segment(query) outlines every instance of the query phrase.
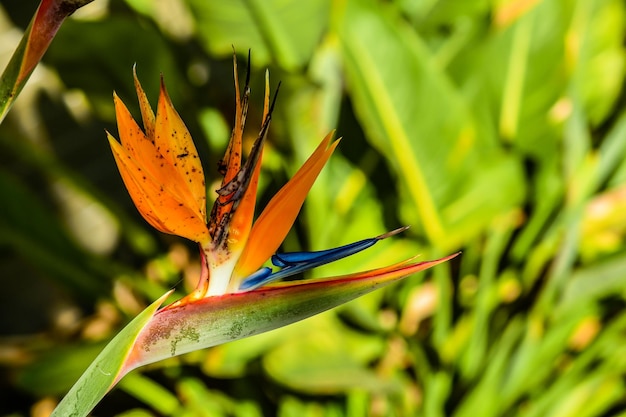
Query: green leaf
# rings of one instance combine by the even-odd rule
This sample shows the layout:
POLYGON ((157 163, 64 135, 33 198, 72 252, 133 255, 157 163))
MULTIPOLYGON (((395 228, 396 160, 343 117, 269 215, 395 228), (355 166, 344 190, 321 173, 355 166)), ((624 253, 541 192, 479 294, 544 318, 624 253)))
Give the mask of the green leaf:
POLYGON ((626 55, 623 48, 624 28, 626 21, 626 13, 622 2, 618 0, 598 0, 594 1, 577 1, 569 36, 577 41, 572 42, 572 52, 578 61, 573 73, 573 90, 576 99, 580 100, 592 124, 596 126, 603 122, 607 116, 612 110, 619 95, 624 76, 626 64, 626 55))
POLYGON ((138 334, 150 320, 157 309, 172 292, 168 292, 152 304, 141 313, 122 330, 116 336, 103 350, 66 395, 53 412, 51 416, 65 417, 70 416, 86 416, 100 400, 114 385, 121 377, 124 364, 138 334))
POLYGON ((313 2, 287 2, 276 0, 271 1, 255 0, 245 1, 239 0, 219 3, 200 0, 190 0, 189 5, 196 19, 199 35, 205 46, 212 54, 224 56, 232 54, 233 45, 240 49, 252 49, 254 53, 254 64, 264 66, 273 61, 287 70, 294 70, 303 66, 307 62, 320 38, 322 31, 327 24, 330 2, 326 0, 313 2))
POLYGON ((339 37, 352 104, 368 138, 386 158, 396 171, 403 188, 401 212, 407 224, 416 224, 417 218, 430 242, 445 251, 463 242, 487 226, 493 217, 519 203, 523 197, 524 185, 519 164, 515 159, 505 157, 494 145, 493 136, 483 133, 484 127, 476 123, 463 97, 443 71, 438 67, 435 59, 413 28, 406 23, 394 8, 367 0, 349 0, 345 9, 337 16, 335 29, 339 37), (485 186, 493 187, 494 179, 502 182, 496 187, 506 191, 490 197, 485 205, 485 186))
POLYGON ((381 393, 393 391, 398 392, 401 387, 395 379, 389 376, 380 376, 367 367, 367 364, 382 356, 385 346, 381 338, 371 337, 351 331, 337 325, 324 322, 321 326, 309 325, 306 332, 295 338, 290 338, 264 356, 263 365, 269 376, 283 385, 308 394, 335 394, 351 389, 362 389, 372 392, 381 393))
POLYGON ((40 396, 51 395, 62 395, 70 389, 80 375, 104 348, 105 344, 100 343, 86 345, 55 347, 46 350, 38 360, 27 366, 16 375, 16 384, 26 391, 40 396))
POLYGON ((153 409, 164 415, 176 415, 181 405, 176 396, 160 385, 148 378, 138 373, 127 375, 127 376, 120 381, 119 388, 145 403, 150 405, 153 409))
POLYGON ((3 197, 3 203, 0 207, 0 244, 8 245, 31 265, 37 266, 48 275, 56 278, 74 292, 81 295, 87 300, 94 300, 107 291, 110 285, 105 274, 99 274, 90 264, 90 255, 83 251, 73 242, 59 223, 57 216, 48 209, 39 196, 25 186, 20 179, 0 168, 0 193, 3 197))

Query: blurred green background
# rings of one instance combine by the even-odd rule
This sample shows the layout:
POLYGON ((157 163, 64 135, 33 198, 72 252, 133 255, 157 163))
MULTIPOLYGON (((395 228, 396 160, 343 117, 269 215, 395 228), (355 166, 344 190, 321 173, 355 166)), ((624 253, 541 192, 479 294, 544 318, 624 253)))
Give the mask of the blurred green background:
MULTIPOLYGON (((319 277, 377 267, 420 254, 424 260, 463 250, 461 258, 332 311, 283 329, 159 363, 130 374, 94 411, 95 416, 472 416, 626 416, 626 105, 625 82, 626 6, 622 0, 370 0, 316 1, 96 0, 66 21, 0 131, 0 416, 46 416, 101 348, 129 319, 169 288, 176 287, 180 295, 193 288, 200 269, 194 245, 152 230, 137 213, 122 184, 105 137, 105 128, 117 136, 112 99, 113 89, 139 117, 132 81, 133 64, 151 100, 156 103, 160 74, 199 148, 211 190, 217 188, 216 164, 224 150, 234 116, 231 47, 239 52, 242 76, 247 50, 252 49, 252 96, 247 133, 249 145, 261 124, 264 69, 269 68, 272 86, 283 81, 262 170, 260 207, 297 169, 328 131, 336 128, 343 141, 313 189, 283 250, 323 250, 409 224, 410 230, 349 259, 314 271, 319 277)), ((3 0, 0 9, 0 59, 6 63, 37 6, 37 1, 3 0)))

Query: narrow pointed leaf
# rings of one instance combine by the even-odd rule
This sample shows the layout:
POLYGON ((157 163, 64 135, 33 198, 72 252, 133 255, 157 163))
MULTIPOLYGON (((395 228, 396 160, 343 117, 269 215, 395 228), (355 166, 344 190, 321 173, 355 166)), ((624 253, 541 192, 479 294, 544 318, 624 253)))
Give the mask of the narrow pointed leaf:
POLYGON ((87 416, 104 395, 117 383, 125 373, 124 365, 136 339, 142 330, 152 318, 155 312, 171 293, 171 290, 154 302, 134 319, 107 345, 63 399, 52 413, 50 417, 64 417, 69 416, 78 417, 87 416))

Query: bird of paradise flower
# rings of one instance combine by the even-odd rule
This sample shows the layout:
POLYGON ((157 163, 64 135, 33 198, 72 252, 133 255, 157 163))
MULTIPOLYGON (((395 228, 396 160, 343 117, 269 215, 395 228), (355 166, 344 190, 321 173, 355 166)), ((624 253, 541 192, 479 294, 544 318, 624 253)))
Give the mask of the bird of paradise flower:
POLYGON ((159 231, 184 237, 198 243, 201 255, 202 271, 195 290, 183 298, 158 310, 171 291, 151 305, 123 330, 98 357, 55 410, 54 416, 79 409, 87 413, 125 374, 139 366, 184 353, 253 335, 289 324, 334 307, 395 281, 453 258, 455 254, 437 260, 415 263, 412 259, 373 270, 329 278, 282 281, 288 277, 359 252, 388 237, 404 231, 406 227, 336 248, 312 252, 276 253, 293 224, 313 183, 339 143, 332 132, 326 136, 293 178, 273 197, 253 224, 255 203, 263 149, 272 117, 277 93, 270 104, 269 78, 266 72, 263 120, 260 132, 244 163, 242 144, 250 94, 249 82, 250 62, 243 91, 239 85, 236 56, 234 56, 236 111, 235 123, 225 155, 218 167, 223 179, 211 211, 207 216, 205 178, 198 154, 187 128, 172 104, 162 79, 156 114, 152 110, 135 73, 134 77, 144 129, 139 127, 122 101, 114 94, 115 111, 121 143, 107 132, 108 139, 122 179, 135 205, 145 220, 159 231), (270 259, 273 267, 263 266, 270 259), (80 392, 84 399, 75 401, 80 392))

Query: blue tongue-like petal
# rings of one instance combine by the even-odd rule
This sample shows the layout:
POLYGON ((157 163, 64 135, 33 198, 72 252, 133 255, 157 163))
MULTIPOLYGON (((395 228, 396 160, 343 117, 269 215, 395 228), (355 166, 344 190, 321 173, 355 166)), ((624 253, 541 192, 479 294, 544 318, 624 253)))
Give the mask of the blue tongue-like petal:
POLYGON ((252 290, 267 284, 311 269, 343 258, 359 252, 372 246, 378 241, 399 233, 404 231, 409 227, 407 226, 392 231, 375 237, 366 239, 336 248, 326 250, 309 252, 293 252, 277 254, 273 255, 271 259, 273 265, 283 269, 274 272, 268 267, 263 268, 243 280, 240 286, 240 290, 245 291, 252 290))

